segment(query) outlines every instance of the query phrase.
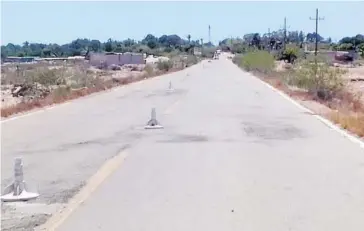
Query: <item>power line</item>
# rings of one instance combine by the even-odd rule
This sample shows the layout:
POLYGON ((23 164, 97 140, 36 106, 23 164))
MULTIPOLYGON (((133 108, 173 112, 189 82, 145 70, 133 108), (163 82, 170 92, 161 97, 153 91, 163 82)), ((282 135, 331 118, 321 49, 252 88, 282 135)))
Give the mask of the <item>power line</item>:
POLYGON ((316 23, 315 34, 316 32, 315 37, 315 56, 317 56, 318 48, 318 21, 324 20, 324 17, 322 18, 319 17, 318 9, 316 9, 316 17, 314 18, 310 17, 310 20, 315 20, 316 23))

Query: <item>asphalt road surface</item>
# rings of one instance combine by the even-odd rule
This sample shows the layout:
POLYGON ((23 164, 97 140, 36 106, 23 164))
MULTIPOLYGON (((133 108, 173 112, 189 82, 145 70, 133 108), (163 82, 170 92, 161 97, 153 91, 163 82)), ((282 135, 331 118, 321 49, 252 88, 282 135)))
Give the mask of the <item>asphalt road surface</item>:
MULTIPOLYGON (((115 155, 125 149, 129 154, 120 167, 95 190, 56 230, 65 231, 121 230, 126 231, 311 231, 364 231, 364 150, 265 86, 257 79, 239 69, 227 59, 221 58, 210 63, 204 62, 184 71, 84 100, 81 106, 76 103, 60 107, 51 111, 8 122, 8 150, 29 146, 33 141, 37 149, 51 155, 55 147, 63 147, 63 157, 53 161, 65 167, 55 174, 49 169, 49 177, 68 171, 69 179, 63 179, 64 186, 78 176, 65 166, 78 155, 77 166, 82 169, 91 157, 115 155), (158 121, 165 127, 161 130, 144 130, 143 127, 148 120, 152 106, 156 108, 158 121), (23 138, 10 142, 11 134, 10 128, 19 129, 23 126, 38 127, 42 121, 50 126, 39 128, 37 132, 31 133, 31 129, 25 129, 23 138), (175 90, 171 93, 166 92, 170 79, 175 90)), ((44 193, 53 194, 55 189, 50 189, 44 193)), ((52 165, 52 156, 46 160, 52 165)))

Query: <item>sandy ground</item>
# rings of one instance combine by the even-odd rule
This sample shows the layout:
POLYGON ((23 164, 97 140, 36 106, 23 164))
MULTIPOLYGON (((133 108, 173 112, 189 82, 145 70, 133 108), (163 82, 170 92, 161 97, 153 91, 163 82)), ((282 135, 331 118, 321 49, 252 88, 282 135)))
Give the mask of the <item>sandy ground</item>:
POLYGON ((352 91, 357 93, 361 98, 363 101, 364 103, 364 66, 360 66, 360 67, 351 68, 347 68, 348 72, 348 73, 344 75, 344 78, 351 80, 351 79, 355 79, 358 81, 351 81, 348 85, 348 86, 352 91))
POLYGON ((1 91, 1 99, 0 108, 5 108, 10 106, 15 105, 21 102, 22 101, 20 97, 13 97, 11 93, 11 86, 1 86, 2 90, 1 91))

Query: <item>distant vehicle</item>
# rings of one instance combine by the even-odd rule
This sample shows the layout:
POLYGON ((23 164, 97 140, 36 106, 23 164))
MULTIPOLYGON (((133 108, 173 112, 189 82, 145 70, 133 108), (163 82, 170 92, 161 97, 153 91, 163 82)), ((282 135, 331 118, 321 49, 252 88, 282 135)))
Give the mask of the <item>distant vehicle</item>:
POLYGON ((213 59, 219 59, 219 56, 221 52, 222 51, 218 50, 214 52, 213 59))

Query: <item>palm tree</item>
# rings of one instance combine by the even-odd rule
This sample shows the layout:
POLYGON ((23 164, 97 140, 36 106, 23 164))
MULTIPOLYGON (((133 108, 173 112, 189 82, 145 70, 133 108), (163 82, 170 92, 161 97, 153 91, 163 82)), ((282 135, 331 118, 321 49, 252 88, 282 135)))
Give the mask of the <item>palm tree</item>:
POLYGON ((188 33, 187 38, 190 45, 191 38, 191 35, 189 34, 188 33))

